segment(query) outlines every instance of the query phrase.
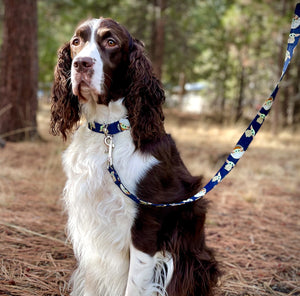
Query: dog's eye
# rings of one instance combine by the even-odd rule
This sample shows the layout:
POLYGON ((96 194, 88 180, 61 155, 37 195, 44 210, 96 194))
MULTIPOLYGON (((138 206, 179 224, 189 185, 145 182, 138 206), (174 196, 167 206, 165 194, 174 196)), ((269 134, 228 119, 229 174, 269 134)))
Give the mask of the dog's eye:
POLYGON ((108 39, 107 44, 108 47, 112 47, 116 46, 116 42, 112 39, 108 39))
POLYGON ((80 39, 78 38, 74 38, 72 41, 72 45, 77 46, 80 44, 80 39))

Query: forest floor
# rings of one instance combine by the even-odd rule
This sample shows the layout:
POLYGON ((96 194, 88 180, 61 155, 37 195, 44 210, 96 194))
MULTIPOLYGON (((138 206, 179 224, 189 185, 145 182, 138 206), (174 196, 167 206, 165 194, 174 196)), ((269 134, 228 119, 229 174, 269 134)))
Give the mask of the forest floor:
MULTIPOLYGON (((214 295, 219 296, 296 295, 300 295, 300 134, 290 131, 281 132, 275 139, 269 132, 267 122, 243 158, 229 176, 206 197, 211 201, 206 224, 207 244, 214 248, 223 273, 214 295)), ((76 264, 70 244, 66 241, 65 230, 66 217, 61 201, 61 194, 65 180, 61 165, 61 153, 66 147, 59 138, 48 135, 49 117, 49 107, 43 104, 38 116, 40 132, 45 141, 37 143, 8 143, 4 149, 0 149, 0 295, 44 296, 69 295, 68 282, 71 274, 76 264)), ((192 173, 196 175, 202 174, 207 182, 220 167, 246 127, 242 124, 234 127, 228 126, 219 126, 195 116, 187 116, 167 111, 166 128, 175 138, 183 159, 192 173)))

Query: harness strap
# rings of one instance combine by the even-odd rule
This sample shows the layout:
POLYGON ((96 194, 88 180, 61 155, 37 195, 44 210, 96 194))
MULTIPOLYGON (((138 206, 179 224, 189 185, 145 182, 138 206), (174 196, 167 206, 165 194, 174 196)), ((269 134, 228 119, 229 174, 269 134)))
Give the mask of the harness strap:
MULTIPOLYGON (((268 99, 264 103, 262 107, 257 114, 239 140, 220 169, 214 176, 198 193, 191 197, 182 201, 173 203, 165 203, 157 204, 145 201, 130 193, 122 183, 113 165, 112 161, 109 161, 108 166, 108 170, 114 182, 124 194, 138 204, 155 207, 166 207, 183 205, 194 202, 200 199, 210 191, 223 180, 236 165, 239 160, 244 154, 262 125, 271 108, 279 89, 279 85, 283 78, 291 61, 295 48, 298 43, 300 36, 300 3, 298 3, 295 10, 295 15, 292 21, 291 29, 288 40, 288 43, 285 60, 283 67, 282 74, 277 84, 268 99)), ((99 130, 96 124, 95 122, 95 129, 99 130)))

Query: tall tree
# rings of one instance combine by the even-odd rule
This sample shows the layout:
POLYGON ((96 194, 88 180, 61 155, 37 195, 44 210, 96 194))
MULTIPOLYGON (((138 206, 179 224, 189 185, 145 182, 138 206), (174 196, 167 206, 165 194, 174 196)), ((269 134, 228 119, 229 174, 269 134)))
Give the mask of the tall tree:
POLYGON ((25 139, 31 139, 37 136, 36 120, 37 102, 38 74, 37 34, 37 0, 4 0, 5 7, 3 29, 3 40, 1 52, 0 92, 0 135, 11 141, 21 141, 25 139))
POLYGON ((154 0, 154 4, 153 7, 154 11, 154 15, 152 35, 152 51, 151 56, 152 54, 153 69, 158 78, 161 79, 164 53, 165 35, 165 21, 166 23, 165 11, 167 7, 167 0, 154 0))

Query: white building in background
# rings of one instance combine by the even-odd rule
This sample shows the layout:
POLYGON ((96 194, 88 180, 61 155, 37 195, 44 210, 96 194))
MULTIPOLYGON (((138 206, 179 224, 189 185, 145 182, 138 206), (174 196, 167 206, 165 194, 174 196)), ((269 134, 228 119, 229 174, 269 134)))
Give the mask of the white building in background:
POLYGON ((181 111, 199 114, 203 112, 208 105, 208 102, 202 97, 203 91, 208 88, 208 84, 201 82, 194 83, 185 83, 185 92, 182 98, 182 103, 181 101, 180 90, 179 86, 174 87, 168 97, 167 102, 168 107, 178 107, 181 111))

